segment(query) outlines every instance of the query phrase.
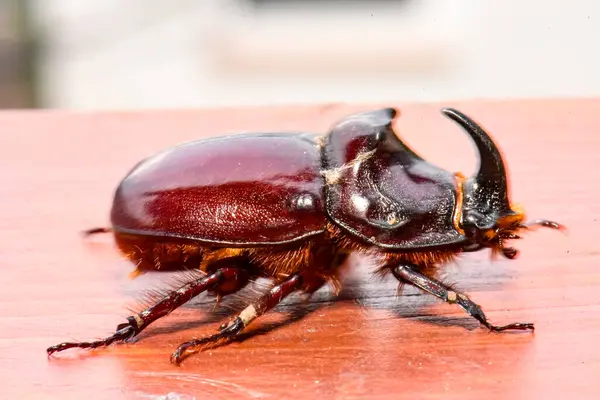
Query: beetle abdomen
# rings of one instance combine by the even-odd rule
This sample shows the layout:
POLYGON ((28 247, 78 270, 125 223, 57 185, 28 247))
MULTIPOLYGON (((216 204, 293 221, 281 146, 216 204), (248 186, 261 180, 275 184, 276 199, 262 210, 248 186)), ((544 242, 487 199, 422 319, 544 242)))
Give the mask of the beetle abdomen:
POLYGON ((156 236, 181 237, 230 246, 245 246, 289 242, 323 232, 326 221, 323 209, 322 178, 320 174, 320 156, 317 143, 307 134, 264 134, 260 135, 234 135, 188 143, 168 149, 141 162, 123 179, 116 191, 111 217, 115 231, 156 236))

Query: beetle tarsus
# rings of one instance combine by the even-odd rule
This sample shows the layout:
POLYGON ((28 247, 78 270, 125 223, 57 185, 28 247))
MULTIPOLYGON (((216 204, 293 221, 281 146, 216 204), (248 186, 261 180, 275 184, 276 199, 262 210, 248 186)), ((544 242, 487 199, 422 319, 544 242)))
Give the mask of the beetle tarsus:
POLYGON ((89 342, 65 342, 48 348, 47 352, 49 356, 56 352, 64 351, 71 348, 92 349, 108 346, 115 342, 121 342, 129 339, 136 335, 136 331, 134 327, 128 324, 122 324, 116 333, 102 340, 89 342))
POLYGON ((420 273, 410 266, 401 265, 392 269, 393 275, 402 282, 408 283, 413 285, 424 291, 429 293, 451 304, 457 304, 467 312, 468 314, 490 330, 497 332, 509 330, 534 330, 534 325, 531 323, 514 323, 502 326, 496 326, 489 323, 481 307, 470 299, 464 294, 455 291, 449 287, 434 279, 420 273))
POLYGON ((496 326, 492 325, 486 326, 492 331, 499 332, 507 330, 535 330, 534 325, 535 324, 529 323, 512 323, 514 324, 510 324, 502 326, 496 326))

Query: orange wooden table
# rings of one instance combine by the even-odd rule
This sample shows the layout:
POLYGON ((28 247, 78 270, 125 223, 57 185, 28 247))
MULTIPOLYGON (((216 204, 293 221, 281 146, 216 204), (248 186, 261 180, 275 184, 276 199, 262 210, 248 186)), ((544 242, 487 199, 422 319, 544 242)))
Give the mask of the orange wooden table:
POLYGON ((517 243, 522 255, 515 261, 501 259, 491 264, 488 253, 465 255, 457 264, 447 267, 447 278, 475 299, 494 323, 535 322, 536 333, 490 334, 455 306, 446 305, 411 289, 396 299, 394 279, 379 282, 369 277, 371 267, 357 258, 339 302, 332 302, 326 289, 307 307, 295 296, 256 325, 271 330, 242 342, 189 357, 179 368, 169 363, 169 355, 181 341, 214 332, 219 323, 208 314, 212 306, 202 297, 148 328, 135 344, 119 345, 93 352, 68 351, 47 359, 45 348, 65 340, 97 339, 113 332, 144 289, 160 286, 163 276, 144 276, 132 281, 126 277, 133 267, 120 258, 109 235, 82 240, 80 230, 107 223, 112 192, 121 177, 142 157, 178 142, 243 130, 326 130, 334 121, 349 113, 383 105, 352 106, 342 105, 224 110, 112 113, 78 113, 33 111, 0 113, 0 316, 0 398, 113 399, 121 398, 160 399, 170 393, 173 399, 253 398, 355 398, 562 399, 600 398, 600 173, 600 100, 566 100, 562 101, 480 102, 417 105, 397 104, 402 113, 396 127, 400 135, 422 155, 444 167, 469 174, 475 169, 475 153, 467 135, 438 112, 441 106, 455 106, 480 121, 497 140, 506 157, 511 176, 513 200, 523 203, 530 217, 555 219, 569 226, 569 236, 550 230, 536 231, 517 243))

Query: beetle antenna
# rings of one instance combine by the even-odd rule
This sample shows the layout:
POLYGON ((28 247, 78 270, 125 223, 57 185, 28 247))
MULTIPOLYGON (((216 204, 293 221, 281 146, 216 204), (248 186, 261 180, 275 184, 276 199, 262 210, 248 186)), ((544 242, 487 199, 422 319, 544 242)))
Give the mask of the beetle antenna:
POLYGON ((554 221, 544 220, 536 220, 522 224, 521 223, 519 227, 525 229, 532 229, 536 227, 544 227, 566 232, 567 228, 563 225, 559 223, 554 221))
POLYGON ((93 228, 85 230, 82 233, 82 235, 87 237, 88 236, 100 233, 107 233, 112 232, 112 229, 107 227, 95 227, 97 228, 93 228))

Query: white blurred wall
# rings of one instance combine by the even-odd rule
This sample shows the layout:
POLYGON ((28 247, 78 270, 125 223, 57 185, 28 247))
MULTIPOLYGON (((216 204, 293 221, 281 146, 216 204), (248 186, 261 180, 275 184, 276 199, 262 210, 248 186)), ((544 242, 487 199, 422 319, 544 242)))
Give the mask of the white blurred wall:
POLYGON ((39 68, 44 106, 57 108, 100 109, 171 108, 293 103, 393 101, 431 101, 473 98, 503 98, 600 95, 600 58, 597 44, 600 39, 600 2, 580 0, 567 3, 559 0, 500 1, 484 0, 414 0, 407 6, 385 6, 373 1, 360 8, 344 5, 312 13, 307 9, 281 8, 257 12, 246 8, 244 0, 130 0, 125 2, 116 0, 36 0, 34 9, 38 27, 46 38, 39 68))

